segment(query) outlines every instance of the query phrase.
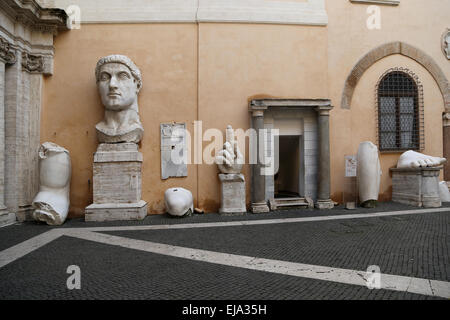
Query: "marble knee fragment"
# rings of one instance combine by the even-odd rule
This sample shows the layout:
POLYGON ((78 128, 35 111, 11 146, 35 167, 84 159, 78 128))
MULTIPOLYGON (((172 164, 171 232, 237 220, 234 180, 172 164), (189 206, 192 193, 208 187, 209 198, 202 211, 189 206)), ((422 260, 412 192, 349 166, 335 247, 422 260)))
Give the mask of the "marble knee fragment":
POLYGON ((68 214, 70 201, 69 197, 71 173, 71 163, 69 151, 53 143, 47 142, 40 146, 39 153, 39 183, 40 181, 39 191, 32 203, 34 208, 33 217, 36 220, 45 222, 50 225, 59 225, 63 224, 68 214))
POLYGON ((194 212, 193 201, 193 197, 190 191, 183 188, 171 188, 166 190, 164 196, 165 200, 165 204, 167 212, 168 213, 173 216, 183 217, 184 216, 190 216, 194 212))

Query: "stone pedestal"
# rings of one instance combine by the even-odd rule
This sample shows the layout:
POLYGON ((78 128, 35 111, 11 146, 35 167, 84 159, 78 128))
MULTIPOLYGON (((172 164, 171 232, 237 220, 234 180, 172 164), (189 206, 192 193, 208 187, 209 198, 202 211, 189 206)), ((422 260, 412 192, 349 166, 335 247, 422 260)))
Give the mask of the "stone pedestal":
POLYGON ((120 143, 116 144, 100 144, 94 156, 93 175, 93 189, 94 203, 85 209, 85 221, 103 221, 126 220, 140 220, 144 219, 147 213, 147 203, 141 200, 141 171, 143 158, 136 143, 120 143))
POLYGON ((392 173, 392 201, 419 207, 431 208, 440 207, 442 205, 439 192, 439 174, 442 166, 438 167, 412 168, 394 168, 390 169, 392 173))
POLYGON ((221 207, 219 211, 221 213, 229 214, 242 213, 246 213, 246 199, 245 180, 243 174, 219 174, 219 178, 221 182, 221 207))

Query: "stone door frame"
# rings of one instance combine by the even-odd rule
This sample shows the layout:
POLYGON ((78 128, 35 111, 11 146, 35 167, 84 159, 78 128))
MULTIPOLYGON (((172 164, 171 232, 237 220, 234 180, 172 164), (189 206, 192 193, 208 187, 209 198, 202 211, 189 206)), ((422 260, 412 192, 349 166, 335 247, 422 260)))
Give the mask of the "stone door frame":
MULTIPOLYGON (((264 128, 264 114, 266 110, 274 108, 278 111, 289 110, 313 110, 317 112, 319 147, 319 156, 317 182, 318 187, 315 207, 319 209, 328 209, 333 208, 334 204, 330 197, 330 148, 329 125, 329 118, 330 112, 333 108, 329 99, 252 99, 249 104, 249 111, 252 117, 251 126, 256 132, 256 144, 257 148, 264 147, 264 143, 260 143, 260 130, 264 128)), ((263 166, 258 156, 257 163, 252 165, 251 176, 252 174, 251 193, 251 210, 253 213, 270 212, 266 198, 266 190, 265 176, 260 173, 263 166)), ((257 150, 259 154, 264 154, 265 150, 257 150)))

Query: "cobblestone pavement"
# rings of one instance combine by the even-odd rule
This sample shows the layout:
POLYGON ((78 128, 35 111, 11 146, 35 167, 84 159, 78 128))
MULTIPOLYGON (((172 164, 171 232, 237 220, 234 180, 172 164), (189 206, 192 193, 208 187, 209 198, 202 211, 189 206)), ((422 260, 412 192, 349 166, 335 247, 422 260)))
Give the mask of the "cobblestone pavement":
POLYGON ((450 291, 450 254, 449 249, 450 205, 446 204, 443 209, 448 211, 361 217, 345 217, 351 215, 410 210, 417 208, 385 202, 375 209, 350 211, 338 207, 330 211, 304 210, 291 210, 259 215, 223 216, 216 214, 198 215, 183 219, 176 219, 165 216, 151 216, 140 222, 86 223, 80 219, 69 220, 61 227, 52 227, 36 223, 22 223, 0 229, 0 261, 7 261, 0 269, 0 299, 162 299, 203 300, 216 299, 233 300, 238 299, 255 300, 342 299, 440 299, 431 293, 421 294, 387 289, 369 290, 366 286, 331 280, 327 281, 314 278, 236 267, 232 264, 214 263, 173 256, 170 250, 176 247, 188 248, 222 255, 259 258, 272 262, 325 266, 337 270, 342 269, 365 271, 370 264, 379 266, 382 274, 437 280, 443 293, 450 291), (116 236, 141 245, 158 244, 169 248, 168 254, 160 254, 82 239, 69 234, 74 230, 88 231, 100 237, 116 236), (69 276, 66 269, 71 265, 79 266, 81 273, 81 290, 69 290, 66 284, 69 276), (11 254, 19 250, 26 240, 32 238, 30 251, 11 259, 11 254), (184 224, 225 223, 232 221, 254 224, 242 225, 205 225, 194 229, 184 224), (42 246, 35 239, 41 238, 50 232, 63 232, 42 246), (308 217, 325 217, 320 221, 287 220, 282 223, 269 222, 274 219, 291 219, 308 217), (153 225, 154 229, 135 229, 153 225), (110 227, 111 229, 91 229, 98 227, 110 227), (181 227, 176 229, 164 228, 177 226, 181 227))

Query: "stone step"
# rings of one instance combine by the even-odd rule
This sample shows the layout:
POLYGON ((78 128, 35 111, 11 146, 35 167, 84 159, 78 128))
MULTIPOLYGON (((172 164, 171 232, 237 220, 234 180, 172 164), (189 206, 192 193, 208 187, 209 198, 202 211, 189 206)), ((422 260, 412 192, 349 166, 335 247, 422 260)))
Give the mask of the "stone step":
POLYGON ((305 198, 293 197, 289 197, 291 198, 275 198, 274 200, 278 202, 283 202, 300 201, 305 201, 305 198))
POLYGON ((303 201, 298 201, 294 202, 278 202, 276 203, 277 207, 281 207, 296 206, 308 206, 308 203, 307 203, 303 201))
POLYGON ((294 198, 280 198, 272 199, 269 201, 271 210, 277 210, 278 208, 291 207, 309 207, 310 205, 306 199, 304 198, 298 198, 292 197, 294 198))

